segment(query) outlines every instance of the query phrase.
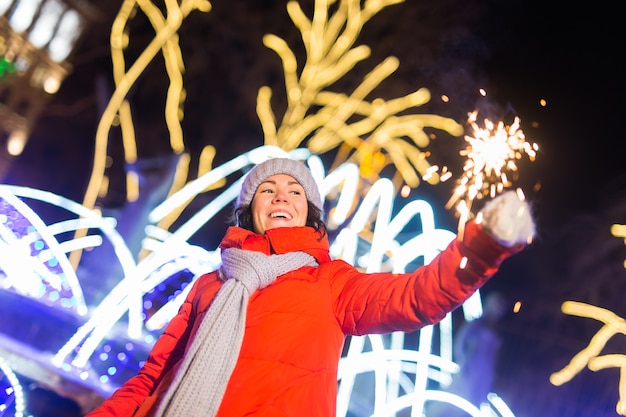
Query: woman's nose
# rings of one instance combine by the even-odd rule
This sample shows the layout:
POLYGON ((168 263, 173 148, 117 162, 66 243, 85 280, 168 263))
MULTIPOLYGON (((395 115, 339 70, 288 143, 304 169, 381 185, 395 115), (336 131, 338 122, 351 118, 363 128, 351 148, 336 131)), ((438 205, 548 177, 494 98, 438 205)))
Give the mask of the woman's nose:
POLYGON ((282 202, 287 201, 287 193, 282 191, 278 191, 275 196, 274 201, 278 202, 282 202))

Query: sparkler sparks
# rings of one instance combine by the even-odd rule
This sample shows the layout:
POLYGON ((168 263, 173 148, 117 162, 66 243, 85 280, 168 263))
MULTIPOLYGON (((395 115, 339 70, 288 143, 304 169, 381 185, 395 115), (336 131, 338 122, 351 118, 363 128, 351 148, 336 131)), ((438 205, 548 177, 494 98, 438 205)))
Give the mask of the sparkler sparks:
MULTIPOLYGON (((485 118, 483 128, 477 123, 478 111, 474 111, 468 115, 468 123, 472 129, 472 134, 464 136, 467 146, 458 153, 467 158, 463 166, 463 172, 451 197, 446 205, 448 209, 455 207, 459 216, 459 234, 462 234, 462 226, 470 216, 472 205, 475 199, 480 199, 487 196, 494 197, 508 188, 513 186, 512 180, 518 176, 518 167, 516 162, 526 155, 530 161, 534 161, 538 147, 535 143, 527 142, 524 134, 520 127, 520 117, 515 117, 513 124, 507 125, 502 121, 495 123, 485 118)), ((522 194, 520 189, 517 194, 522 194)))

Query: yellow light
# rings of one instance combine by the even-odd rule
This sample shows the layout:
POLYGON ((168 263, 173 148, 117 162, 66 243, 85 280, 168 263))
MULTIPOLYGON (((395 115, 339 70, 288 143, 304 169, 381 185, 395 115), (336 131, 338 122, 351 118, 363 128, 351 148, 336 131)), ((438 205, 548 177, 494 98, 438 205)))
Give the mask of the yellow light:
POLYGON ((14 156, 18 156, 22 153, 24 148, 27 141, 27 137, 28 135, 26 131, 18 128, 18 129, 12 131, 7 141, 7 151, 10 155, 14 156))
MULTIPOLYGON (((616 237, 620 237, 624 239, 624 243, 626 244, 626 225, 617 224, 613 224, 610 229, 611 234, 616 237)), ((624 260, 623 265, 625 269, 626 267, 626 260, 624 260)))
MULTIPOLYGON (((109 186, 109 177, 105 175, 104 175, 100 183, 100 187, 98 191, 98 195, 99 197, 103 197, 107 195, 109 186)), ((77 236, 81 236, 78 233, 77 236)))
POLYGON ((126 177, 127 199, 128 202, 132 202, 136 201, 139 197, 139 179, 137 173, 133 171, 129 171, 126 177))
POLYGON ((569 381, 586 366, 593 371, 614 367, 620 369, 619 398, 615 411, 620 415, 626 415, 626 354, 614 354, 600 355, 609 339, 618 334, 626 335, 626 321, 609 310, 585 303, 572 301, 567 301, 562 304, 562 310, 565 314, 596 319, 604 324, 591 339, 588 345, 572 358, 570 362, 561 370, 550 375, 550 382, 554 385, 559 386, 569 381))
POLYGON ((57 74, 48 74, 45 79, 42 87, 43 87, 44 91, 48 93, 49 94, 55 94, 59 89, 61 84, 61 80, 57 74))
MULTIPOLYGON (((125 0, 114 21, 111 31, 111 51, 116 88, 101 117, 96 132, 94 159, 91 176, 83 200, 83 206, 94 208, 98 197, 105 196, 108 189, 105 178, 106 155, 109 132, 118 117, 121 125, 126 161, 131 163, 136 160, 136 145, 134 135, 134 128, 126 96, 134 84, 156 55, 161 51, 170 81, 165 107, 165 119, 170 135, 170 144, 176 153, 183 153, 184 147, 179 116, 181 106, 185 96, 182 86, 182 72, 184 68, 178 40, 177 32, 186 17, 194 10, 208 11, 212 8, 208 1, 200 0, 183 0, 179 2, 166 1, 167 16, 163 15, 159 8, 149 1, 125 0), (146 15, 155 29, 155 37, 127 70, 124 54, 124 50, 129 42, 125 29, 128 22, 135 14, 137 5, 146 15)), ((75 266, 79 263, 80 252, 76 251, 71 254, 71 262, 75 266)), ((75 237, 80 237, 80 230, 75 237)))
MULTIPOLYGON (((312 20, 307 17, 296 1, 288 2, 287 10, 292 20, 300 31, 307 54, 307 60, 299 67, 295 54, 283 39, 271 34, 263 36, 264 45, 273 50, 282 60, 288 104, 282 119, 277 118, 271 107, 272 90, 266 86, 260 87, 257 97, 257 113, 263 129, 266 145, 273 145, 290 151, 304 144, 314 153, 321 154, 340 147, 341 151, 336 154, 334 167, 346 161, 358 163, 370 182, 378 178, 383 168, 392 164, 397 170, 401 181, 413 188, 420 184, 420 177, 425 177, 432 185, 440 180, 436 174, 427 175, 430 164, 423 150, 430 144, 430 137, 423 129, 429 127, 442 130, 454 136, 461 136, 464 128, 453 120, 435 115, 409 114, 408 110, 427 104, 431 100, 430 92, 423 88, 403 97, 387 100, 377 97, 368 100, 373 91, 400 66, 397 57, 387 57, 370 71, 352 92, 340 93, 326 89, 353 69, 357 64, 370 56, 370 48, 365 45, 354 46, 366 22, 383 9, 399 0, 383 0, 363 3, 355 0, 347 0, 339 2, 316 2, 312 20), (382 155, 385 163, 380 163, 381 159, 372 155, 382 155)), ((448 96, 441 96, 445 102, 448 96)))

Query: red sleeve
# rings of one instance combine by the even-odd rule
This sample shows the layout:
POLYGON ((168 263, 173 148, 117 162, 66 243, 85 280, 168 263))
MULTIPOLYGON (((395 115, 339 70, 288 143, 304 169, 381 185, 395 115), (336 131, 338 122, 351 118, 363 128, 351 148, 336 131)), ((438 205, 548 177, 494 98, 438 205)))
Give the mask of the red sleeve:
POLYGON ((89 413, 84 417, 123 417, 132 416, 143 402, 150 395, 172 368, 182 357, 193 325, 192 303, 197 287, 197 281, 176 315, 169 323, 162 334, 154 345, 144 365, 135 376, 130 379, 97 408, 89 413))
POLYGON ((345 262, 332 262, 334 271, 329 271, 333 296, 335 300, 335 313, 345 334, 361 335, 371 333, 386 333, 394 331, 410 332, 440 321, 445 315, 459 306, 494 275, 504 260, 523 249, 523 246, 507 248, 499 244, 485 233, 480 225, 471 222, 466 225, 463 241, 455 239, 427 265, 421 267, 411 273, 398 274, 386 273, 374 273, 368 274, 360 272, 345 262))

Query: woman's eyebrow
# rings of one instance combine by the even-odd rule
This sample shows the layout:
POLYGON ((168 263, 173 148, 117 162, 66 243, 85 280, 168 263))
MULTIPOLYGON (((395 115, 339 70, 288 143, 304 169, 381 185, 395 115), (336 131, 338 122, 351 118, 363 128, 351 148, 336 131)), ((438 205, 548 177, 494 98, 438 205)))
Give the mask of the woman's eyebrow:
MULTIPOLYGON (((261 185, 267 183, 274 185, 278 184, 277 183, 275 180, 271 180, 267 179, 269 180, 264 180, 261 184, 261 185)), ((298 185, 302 186, 297 180, 293 180, 288 182, 288 185, 298 185)))

